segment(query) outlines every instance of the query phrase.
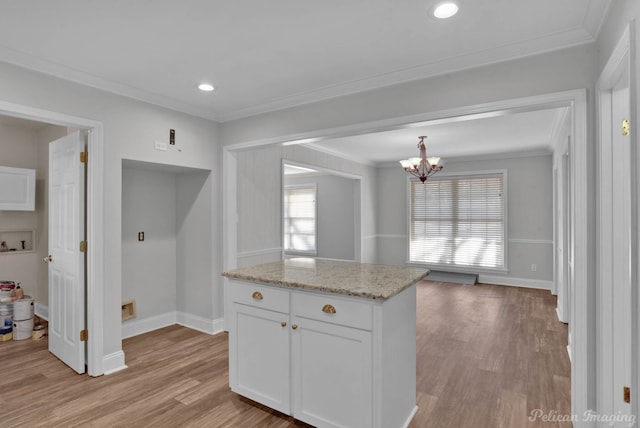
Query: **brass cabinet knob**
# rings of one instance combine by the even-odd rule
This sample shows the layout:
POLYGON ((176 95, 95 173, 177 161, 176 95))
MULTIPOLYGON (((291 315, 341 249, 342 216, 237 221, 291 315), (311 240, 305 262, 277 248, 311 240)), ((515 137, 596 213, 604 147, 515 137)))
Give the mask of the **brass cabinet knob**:
POLYGON ((281 326, 284 327, 286 327, 287 323, 285 322, 281 322, 281 326))
POLYGON ((252 298, 256 300, 263 300, 263 296, 259 291, 255 291, 252 295, 252 298))
POLYGON ((335 314, 336 312, 336 311, 335 307, 329 304, 327 304, 323 306, 322 310, 324 313, 331 314, 335 314))
POLYGON ((294 330, 295 330, 299 327, 295 324, 294 324, 290 327, 294 330))

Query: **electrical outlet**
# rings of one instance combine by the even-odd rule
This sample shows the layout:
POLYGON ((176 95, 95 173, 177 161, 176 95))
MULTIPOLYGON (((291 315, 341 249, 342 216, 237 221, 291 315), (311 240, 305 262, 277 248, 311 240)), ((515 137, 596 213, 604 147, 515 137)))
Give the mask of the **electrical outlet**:
POLYGON ((537 270, 537 266, 536 264, 532 264, 531 267, 531 271, 536 272, 537 270))
POLYGON ((154 146, 155 150, 163 151, 167 151, 168 147, 167 143, 159 141, 155 141, 154 146))

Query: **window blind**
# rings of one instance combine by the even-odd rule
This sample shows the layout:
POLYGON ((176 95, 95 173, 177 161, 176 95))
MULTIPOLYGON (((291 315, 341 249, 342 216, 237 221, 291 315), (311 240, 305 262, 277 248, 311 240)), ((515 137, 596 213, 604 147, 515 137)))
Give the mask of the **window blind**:
POLYGON ((410 181, 410 261, 432 264, 467 267, 504 268, 505 237, 504 173, 468 176, 431 178, 424 184, 417 180, 410 181))
POLYGON ((285 251, 290 251, 310 253, 316 253, 316 189, 314 185, 307 187, 286 187, 284 193, 284 247, 285 251))

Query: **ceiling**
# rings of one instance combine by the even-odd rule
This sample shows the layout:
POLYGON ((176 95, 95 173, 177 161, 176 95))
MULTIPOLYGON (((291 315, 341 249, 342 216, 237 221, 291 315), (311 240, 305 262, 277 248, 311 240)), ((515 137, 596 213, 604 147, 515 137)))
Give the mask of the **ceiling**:
MULTIPOLYGON (((0 60, 84 84, 217 121, 225 121, 380 87, 594 41, 612 0, 457 0, 461 11, 451 19, 439 20, 429 16, 428 10, 436 4, 436 0, 326 0, 314 3, 297 0, 248 0, 238 1, 206 0, 143 0, 137 1, 59 0, 5 1, 0 16, 0 60), (200 92, 195 86, 205 80, 217 88, 211 93, 200 92)), ((438 145, 434 127, 431 140, 438 145)))
POLYGON ((467 116, 410 125, 394 130, 323 140, 306 144, 314 149, 369 165, 382 166, 391 163, 398 165, 397 161, 418 156, 418 137, 424 135, 428 156, 439 156, 445 162, 452 159, 461 160, 468 158, 474 159, 537 155, 551 153, 554 142, 569 118, 569 107, 561 107, 521 112, 496 112, 489 114, 467 116))

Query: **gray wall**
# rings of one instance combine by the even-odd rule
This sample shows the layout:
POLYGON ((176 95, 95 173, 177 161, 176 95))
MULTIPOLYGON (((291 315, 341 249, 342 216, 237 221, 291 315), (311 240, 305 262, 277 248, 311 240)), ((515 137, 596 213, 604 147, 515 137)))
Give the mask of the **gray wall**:
POLYGON ((124 322, 132 323, 142 319, 178 311, 210 320, 214 301, 211 290, 213 270, 211 260, 213 249, 212 242, 204 238, 210 235, 212 228, 211 218, 212 210, 210 173, 206 171, 193 171, 174 167, 163 170, 166 166, 155 164, 151 170, 148 165, 127 161, 123 167, 122 216, 122 300, 136 299, 137 318, 124 322), (138 241, 138 234, 141 230, 145 232, 144 242, 138 241))
POLYGON ((35 229, 34 251, 29 253, 0 255, 0 273, 3 279, 19 282, 27 295, 32 296, 38 304, 48 306, 48 282, 47 265, 41 261, 48 253, 48 212, 47 207, 48 143, 67 134, 67 128, 49 125, 43 125, 40 129, 27 128, 19 126, 0 124, 0 166, 36 169, 36 198, 35 211, 0 211, 0 229, 35 229))
MULTIPOLYGON (((545 281, 549 285, 553 278, 553 220, 552 155, 506 159, 462 161, 448 160, 443 173, 470 172, 496 170, 507 170, 507 213, 508 217, 507 248, 508 273, 490 272, 491 276, 502 276, 520 279, 545 281), (531 271, 531 264, 537 264, 536 272, 531 271)), ((403 265, 407 259, 407 224, 408 218, 407 175, 401 167, 379 168, 377 182, 381 184, 378 188, 378 263, 403 265)))
POLYGON ((357 180, 331 175, 305 177, 289 176, 285 177, 285 185, 316 185, 317 221, 317 257, 324 258, 354 260, 355 252, 356 227, 361 223, 355 219, 355 204, 360 202, 356 197, 356 186, 360 186, 357 180))
POLYGON ((376 255, 375 224, 376 191, 375 186, 375 168, 349 161, 300 146, 271 146, 242 151, 237 154, 238 170, 237 195, 238 229, 238 266, 245 266, 281 259, 282 243, 282 202, 281 198, 282 180, 282 159, 326 169, 350 173, 362 177, 362 256, 364 262, 375 262, 376 255))
POLYGON ((177 217, 177 180, 175 174, 161 171, 140 170, 124 166, 122 184, 122 300, 135 299, 138 318, 145 318, 176 310, 176 259, 177 217), (145 239, 142 243, 137 240, 137 233, 144 230, 145 239))
MULTIPOLYGON (((116 355, 121 349, 121 326, 122 244, 121 240, 122 186, 122 158, 212 170, 214 185, 210 186, 212 202, 220 200, 221 165, 218 133, 219 125, 213 122, 77 84, 5 63, 0 63, 0 100, 6 102, 97 120, 103 124, 104 134, 104 234, 105 238, 103 321, 104 327, 103 352, 105 356, 116 355), (154 141, 167 141, 170 127, 176 130, 176 145, 165 152, 153 150, 154 141)), ((210 318, 216 319, 222 316, 222 302, 219 298, 222 282, 219 276, 222 257, 219 235, 221 231, 219 205, 212 208, 211 235, 201 237, 212 243, 213 256, 208 259, 214 272, 211 288, 203 299, 214 302, 211 309, 210 318)))

